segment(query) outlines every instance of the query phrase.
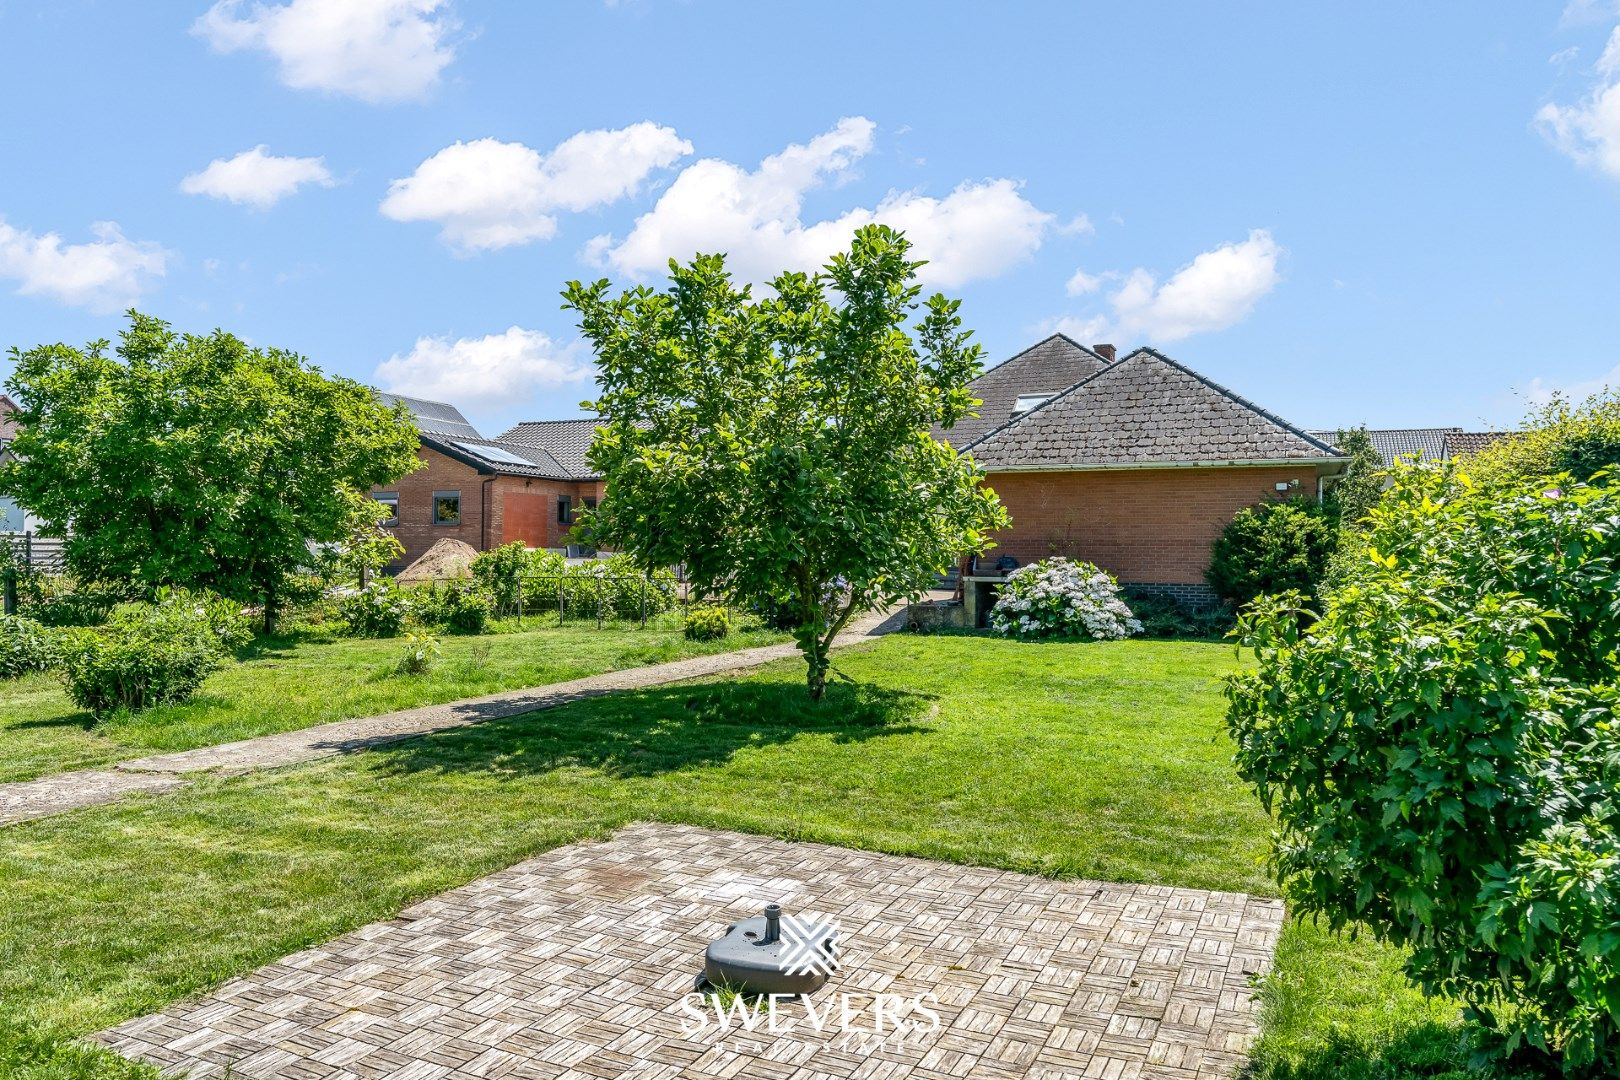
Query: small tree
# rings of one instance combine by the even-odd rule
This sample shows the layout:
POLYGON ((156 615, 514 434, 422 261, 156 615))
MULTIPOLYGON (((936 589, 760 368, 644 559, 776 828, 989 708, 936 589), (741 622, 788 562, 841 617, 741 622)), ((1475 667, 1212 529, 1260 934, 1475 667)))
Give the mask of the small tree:
POLYGON ((1264 598, 1243 618, 1239 631, 1259 662, 1227 684, 1239 773, 1254 785, 1279 826, 1270 860, 1297 918, 1323 918, 1336 930, 1359 924, 1409 950, 1406 973, 1427 992, 1462 998, 1486 1026, 1505 1029, 1507 1051, 1523 1043, 1561 1055, 1570 1075, 1615 1076, 1620 1065, 1620 851, 1620 733, 1615 660, 1620 644, 1620 487, 1585 486, 1568 478, 1483 485, 1451 465, 1397 469, 1394 484, 1372 511, 1365 546, 1344 583, 1328 593, 1321 620, 1303 630, 1298 595, 1264 598))
POLYGON ((1344 473, 1329 489, 1325 503, 1337 520, 1338 535, 1335 549, 1330 556, 1325 578, 1331 583, 1343 579, 1346 562, 1363 556, 1365 549, 1365 532, 1369 525, 1368 516, 1381 497, 1388 474, 1381 456, 1374 446, 1367 430, 1365 426, 1338 432, 1335 443, 1349 458, 1344 473))
POLYGON ((608 282, 570 283, 563 295, 598 354, 601 425, 589 461, 607 480, 606 496, 586 525, 597 543, 627 552, 645 569, 682 563, 696 588, 750 606, 787 605, 794 613, 812 699, 823 694, 832 639, 856 613, 919 595, 962 554, 985 549, 986 531, 1007 525, 1007 515, 971 460, 928 436, 931 424, 952 425, 975 404, 965 386, 980 369, 981 350, 961 328, 957 302, 933 295, 916 325, 908 326, 920 292, 906 239, 887 227, 868 226, 818 274, 784 273, 771 282, 776 296, 755 301, 747 287, 734 287, 721 255, 700 255, 687 267, 672 262, 668 291, 640 287, 610 298, 608 282))
POLYGON ((133 312, 113 356, 101 340, 82 350, 59 344, 10 353, 16 369, 5 386, 22 401, 14 460, 0 468, 0 492, 14 497, 43 520, 48 531, 66 536, 65 555, 74 574, 89 580, 127 578, 151 584, 198 586, 264 605, 265 630, 272 630, 287 578, 312 561, 311 545, 351 542, 364 524, 359 500, 371 485, 391 482, 416 467, 417 431, 402 408, 384 409, 366 387, 347 379, 327 377, 299 356, 283 350, 256 348, 221 330, 205 336, 175 334, 165 322, 133 312))

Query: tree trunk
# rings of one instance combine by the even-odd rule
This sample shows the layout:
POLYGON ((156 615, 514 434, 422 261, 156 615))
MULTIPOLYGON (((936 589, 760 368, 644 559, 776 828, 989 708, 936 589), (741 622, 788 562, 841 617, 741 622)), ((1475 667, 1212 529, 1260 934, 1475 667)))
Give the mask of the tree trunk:
POLYGON ((806 654, 807 666, 807 683, 809 695, 813 701, 818 702, 822 699, 825 691, 827 675, 830 666, 826 650, 818 641, 817 648, 806 654))
POLYGON ((275 586, 272 581, 265 584, 263 620, 263 632, 267 637, 275 634, 277 601, 275 586))

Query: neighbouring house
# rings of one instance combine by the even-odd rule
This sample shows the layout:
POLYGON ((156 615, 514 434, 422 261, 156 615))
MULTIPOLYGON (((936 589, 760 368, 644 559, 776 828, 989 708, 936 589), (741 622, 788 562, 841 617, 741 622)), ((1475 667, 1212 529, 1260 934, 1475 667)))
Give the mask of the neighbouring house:
POLYGON ((418 456, 425 466, 389 486, 373 488, 372 497, 390 506, 394 514, 386 526, 406 549, 402 559, 386 569, 393 571, 411 563, 441 538, 454 536, 482 552, 515 540, 537 548, 564 548, 578 510, 595 505, 603 486, 584 461, 596 422, 587 420, 523 423, 494 439, 484 438, 453 405, 379 392, 383 404, 402 403, 411 412, 422 434, 418 456))
MULTIPOLYGON (((0 534, 20 533, 37 531, 39 523, 10 497, 0 496, 0 534)), ((10 454, 10 446, 17 436, 17 422, 14 418, 19 406, 8 396, 0 392, 0 462, 6 461, 10 454)))
POLYGON ((968 576, 995 579, 997 559, 1010 557, 1022 564, 1055 555, 1090 561, 1109 571, 1123 584, 1201 605, 1215 600, 1204 578, 1213 542, 1238 510, 1264 500, 1291 496, 1320 497, 1325 484, 1342 472, 1347 458, 1328 440, 1310 434, 1155 350, 1143 347, 1118 360, 1112 345, 1088 348, 1058 333, 981 375, 970 387, 982 401, 979 417, 934 434, 973 456, 1011 514, 1012 526, 994 536, 997 545, 968 576))
MULTIPOLYGON (((1398 460, 1442 462, 1457 456, 1475 453, 1491 443, 1512 433, 1508 432, 1469 432, 1460 427, 1368 429, 1369 439, 1388 467, 1398 460)), ((1315 438, 1331 442, 1340 436, 1337 430, 1313 430, 1307 433, 1315 438)))

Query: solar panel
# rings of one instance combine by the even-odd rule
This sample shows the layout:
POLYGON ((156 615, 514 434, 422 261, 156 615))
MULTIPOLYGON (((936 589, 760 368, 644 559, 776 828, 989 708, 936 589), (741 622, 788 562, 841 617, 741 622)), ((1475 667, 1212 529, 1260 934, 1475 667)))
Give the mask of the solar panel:
POLYGON ((505 463, 528 466, 533 466, 534 463, 509 451, 499 447, 456 441, 455 445, 466 451, 486 460, 505 463))

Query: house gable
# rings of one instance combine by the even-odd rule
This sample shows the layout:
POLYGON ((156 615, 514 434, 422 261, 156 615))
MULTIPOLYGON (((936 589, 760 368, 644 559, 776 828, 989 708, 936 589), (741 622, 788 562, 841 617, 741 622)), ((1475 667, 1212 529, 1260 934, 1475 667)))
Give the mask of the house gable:
POLYGON ((1030 411, 991 430, 964 448, 986 469, 1045 469, 1256 464, 1274 462, 1329 462, 1343 457, 1337 449, 1153 350, 1144 348, 1105 368, 1030 411))
POLYGON ((978 408, 978 416, 964 418, 950 429, 936 428, 932 433, 935 438, 961 448, 1013 418, 1013 409, 1021 395, 1057 394, 1103 370, 1109 363, 1102 356, 1061 334, 1054 334, 987 371, 969 384, 968 389, 983 402, 978 408))

